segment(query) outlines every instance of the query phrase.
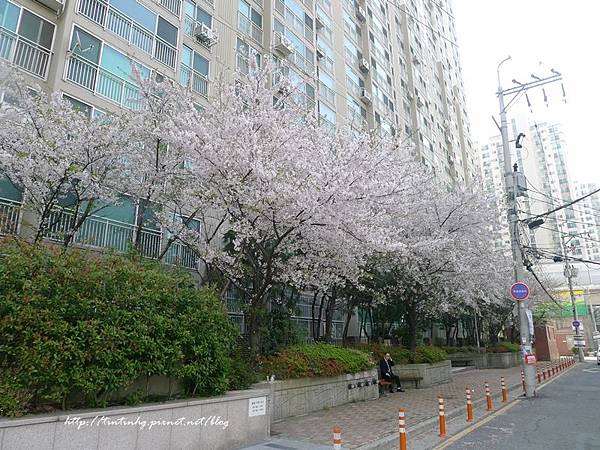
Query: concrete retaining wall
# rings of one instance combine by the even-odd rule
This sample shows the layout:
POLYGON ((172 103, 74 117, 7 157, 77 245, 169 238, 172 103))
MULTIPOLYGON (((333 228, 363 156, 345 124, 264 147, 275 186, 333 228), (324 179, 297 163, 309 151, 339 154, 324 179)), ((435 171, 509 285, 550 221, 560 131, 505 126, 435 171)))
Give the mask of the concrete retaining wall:
POLYGON ((488 364, 486 353, 466 353, 463 352, 459 353, 449 354, 448 357, 454 367, 470 366, 474 366, 478 369, 483 369, 487 368, 488 364))
POLYGON ((235 391, 219 397, 185 401, 177 401, 133 407, 119 407, 94 410, 77 410, 67 414, 47 414, 15 419, 0 419, 0 450, 171 450, 228 450, 253 444, 268 439, 270 431, 269 390, 255 389, 246 391, 235 391))
POLYGON ((415 376, 422 377, 422 379, 419 383, 419 387, 427 387, 451 381, 451 363, 449 359, 438 363, 430 364, 416 364, 396 365, 393 369, 394 373, 401 377, 406 376, 415 376))
POLYGON ((516 352, 505 352, 501 353, 486 353, 487 357, 487 368, 508 368, 518 366, 520 363, 520 353, 516 352))
POLYGON ((372 380, 379 378, 375 369, 354 374, 349 374, 336 377, 322 377, 293 379, 259 383, 255 387, 261 389, 267 389, 271 390, 273 420, 278 420, 352 402, 375 399, 379 397, 377 381, 373 385, 372 380))

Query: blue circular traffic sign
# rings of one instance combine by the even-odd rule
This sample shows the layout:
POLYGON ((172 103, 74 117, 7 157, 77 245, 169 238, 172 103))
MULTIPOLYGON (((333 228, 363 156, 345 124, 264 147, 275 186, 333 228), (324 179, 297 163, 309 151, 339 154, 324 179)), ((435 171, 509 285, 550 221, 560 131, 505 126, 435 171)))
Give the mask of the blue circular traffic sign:
POLYGON ((517 282, 512 285, 510 291, 513 298, 518 301, 527 299, 529 295, 529 289, 528 285, 522 282, 517 282))

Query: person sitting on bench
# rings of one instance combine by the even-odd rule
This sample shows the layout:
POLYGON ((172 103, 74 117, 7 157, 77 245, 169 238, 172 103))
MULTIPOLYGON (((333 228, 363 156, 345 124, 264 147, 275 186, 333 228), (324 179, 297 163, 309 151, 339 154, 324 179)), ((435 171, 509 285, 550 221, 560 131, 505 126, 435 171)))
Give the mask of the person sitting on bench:
POLYGON ((395 382, 396 386, 397 392, 406 392, 402 389, 399 376, 394 374, 391 367, 395 365, 389 353, 386 353, 383 358, 380 362, 379 366, 382 379, 385 379, 386 381, 390 381, 390 392, 393 393, 394 392, 393 387, 395 382))

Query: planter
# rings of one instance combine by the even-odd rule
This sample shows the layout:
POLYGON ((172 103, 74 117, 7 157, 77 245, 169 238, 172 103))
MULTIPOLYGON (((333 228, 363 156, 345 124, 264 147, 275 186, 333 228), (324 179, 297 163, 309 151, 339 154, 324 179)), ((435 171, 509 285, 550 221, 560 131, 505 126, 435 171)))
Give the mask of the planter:
POLYGON ((115 407, 91 410, 77 410, 0 420, 0 450, 62 449, 119 450, 206 449, 226 450, 248 446, 268 439, 270 430, 269 390, 258 390, 236 391, 217 397, 141 405, 133 407, 115 407))
POLYGON ((488 367, 488 362, 487 358, 486 353, 472 353, 461 352, 457 353, 449 354, 448 357, 452 364, 452 367, 458 367, 473 366, 479 369, 483 369, 488 367))
POLYGON ((272 420, 279 420, 289 417, 296 416, 352 402, 375 399, 379 397, 377 381, 378 376, 376 368, 355 374, 348 374, 335 377, 320 377, 292 379, 258 383, 253 387, 271 390, 272 406, 272 420))
POLYGON ((508 368, 518 366, 520 363, 519 352, 503 352, 501 353, 486 353, 487 359, 487 368, 508 368))
POLYGON ((420 377, 419 387, 427 387, 448 382, 451 381, 451 360, 447 360, 438 363, 430 364, 413 364, 397 365, 393 367, 394 373, 402 378, 403 377, 420 377))

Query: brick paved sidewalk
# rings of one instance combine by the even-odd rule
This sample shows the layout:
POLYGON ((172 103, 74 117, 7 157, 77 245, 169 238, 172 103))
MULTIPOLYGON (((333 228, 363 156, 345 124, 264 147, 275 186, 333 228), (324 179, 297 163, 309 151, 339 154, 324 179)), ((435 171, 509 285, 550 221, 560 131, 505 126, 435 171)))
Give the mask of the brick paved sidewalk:
MULTIPOLYGON (((484 383, 488 381, 493 395, 500 394, 500 377, 504 376, 508 387, 521 384, 520 367, 508 369, 471 370, 453 374, 452 382, 429 388, 408 390, 404 393, 396 393, 377 400, 348 404, 277 422, 272 425, 271 432, 272 436, 325 445, 332 445, 332 427, 339 426, 343 429, 342 436, 344 448, 351 449, 373 442, 397 432, 398 423, 397 419, 399 407, 406 409, 406 420, 408 429, 437 416, 437 396, 442 395, 445 399, 447 415, 453 410, 465 406, 465 386, 473 387, 473 401, 484 398, 484 383)), ((479 415, 476 407, 475 416, 479 415)))

